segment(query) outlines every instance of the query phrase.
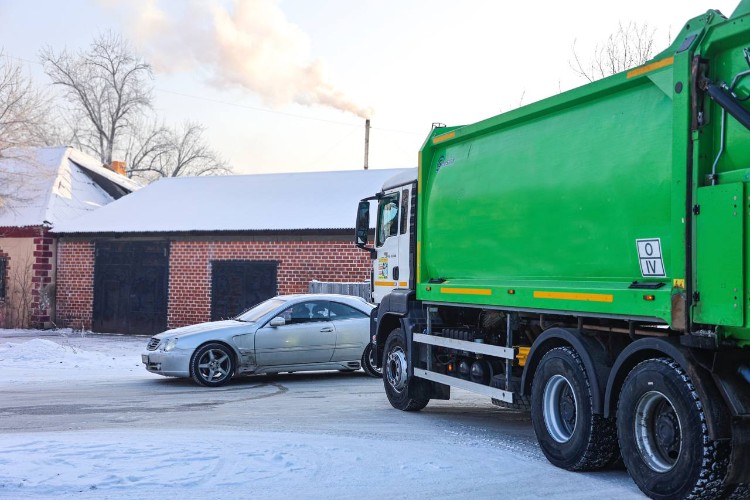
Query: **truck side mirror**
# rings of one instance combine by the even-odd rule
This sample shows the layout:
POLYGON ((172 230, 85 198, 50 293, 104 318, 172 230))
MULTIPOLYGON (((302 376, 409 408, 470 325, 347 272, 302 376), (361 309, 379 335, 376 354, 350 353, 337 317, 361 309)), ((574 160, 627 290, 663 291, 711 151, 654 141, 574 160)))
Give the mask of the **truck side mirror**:
POLYGON ((368 242, 369 224, 370 205, 369 201, 360 201, 358 207, 356 223, 356 228, 355 243, 358 247, 362 247, 366 246, 368 242))

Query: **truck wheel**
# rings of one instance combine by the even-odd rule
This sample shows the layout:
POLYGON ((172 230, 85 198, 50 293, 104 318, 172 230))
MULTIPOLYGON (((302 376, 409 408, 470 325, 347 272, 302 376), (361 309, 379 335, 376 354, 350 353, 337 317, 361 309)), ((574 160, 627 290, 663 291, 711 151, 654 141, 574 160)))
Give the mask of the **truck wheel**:
POLYGON ((382 378, 382 370, 377 367, 375 350, 373 348, 372 343, 368 344, 363 353, 361 360, 361 365, 364 371, 368 376, 376 378, 382 378))
POLYGON ((417 381, 409 378, 407 368, 407 357, 405 336, 400 328, 396 328, 388 336, 384 348, 383 377, 385 390, 388 400, 394 408, 406 411, 417 411, 423 409, 428 403, 430 399, 417 399, 409 397, 409 386, 417 381))
POLYGON ((594 470, 603 468, 615 462, 619 457, 614 421, 594 413, 590 385, 582 360, 575 350, 569 347, 559 347, 551 350, 542 357, 533 379, 531 405, 532 422, 540 447, 549 461, 556 466, 568 470, 594 470))
POLYGON ((688 498, 716 498, 723 493, 722 483, 727 472, 729 457, 729 443, 710 440, 708 434, 704 410, 705 402, 701 402, 691 380, 677 363, 667 358, 645 360, 634 367, 625 379, 619 399, 617 413, 617 430, 624 463, 630 475, 638 486, 647 496, 657 499, 688 498))
POLYGON ((741 500, 745 499, 750 498, 750 484, 746 484, 742 483, 744 484, 731 485, 728 489, 723 496, 724 500, 741 500))

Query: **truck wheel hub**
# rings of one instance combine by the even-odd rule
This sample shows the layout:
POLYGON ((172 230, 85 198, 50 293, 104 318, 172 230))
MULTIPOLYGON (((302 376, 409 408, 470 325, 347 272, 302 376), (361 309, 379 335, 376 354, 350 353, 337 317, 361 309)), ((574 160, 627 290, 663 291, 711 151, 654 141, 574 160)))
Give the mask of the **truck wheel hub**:
POLYGON ((681 447, 681 431, 679 419, 669 399, 661 393, 656 391, 649 391, 641 397, 636 408, 635 437, 638 449, 645 463, 654 471, 663 473, 672 469, 675 465, 679 456, 681 447))
POLYGON ((544 389, 543 400, 543 416, 546 428, 551 438, 560 443, 565 443, 570 440, 575 430, 576 424, 576 410, 577 404, 575 395, 569 381, 563 376, 558 374, 551 377, 547 382, 544 389))
POLYGON ((386 379, 391 387, 398 392, 401 392, 406 387, 407 375, 407 365, 405 353, 402 348, 397 347, 388 354, 386 366, 386 379))

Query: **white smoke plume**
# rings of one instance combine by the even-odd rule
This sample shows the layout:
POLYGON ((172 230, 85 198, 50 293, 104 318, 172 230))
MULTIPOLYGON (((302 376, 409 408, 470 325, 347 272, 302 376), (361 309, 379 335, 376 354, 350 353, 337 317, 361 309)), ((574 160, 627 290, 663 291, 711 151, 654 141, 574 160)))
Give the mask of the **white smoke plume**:
POLYGON ((163 2, 165 9, 158 0, 148 0, 144 2, 121 2, 119 6, 130 10, 136 42, 158 71, 169 72, 192 70, 202 71, 213 85, 221 87, 240 87, 260 95, 267 104, 276 107, 292 102, 304 105, 321 105, 352 113, 363 118, 369 117, 372 110, 356 104, 330 82, 322 62, 311 58, 309 36, 287 19, 276 0, 192 0, 188 2, 163 2), (172 12, 176 6, 181 7, 180 12, 172 12))

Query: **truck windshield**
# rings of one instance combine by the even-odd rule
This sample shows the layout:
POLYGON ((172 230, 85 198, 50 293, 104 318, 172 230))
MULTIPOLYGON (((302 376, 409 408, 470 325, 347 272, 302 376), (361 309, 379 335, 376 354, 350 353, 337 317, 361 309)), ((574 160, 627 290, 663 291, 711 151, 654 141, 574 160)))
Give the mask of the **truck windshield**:
POLYGON ((377 246, 381 246, 386 239, 390 236, 394 236, 398 234, 398 227, 399 197, 398 193, 393 193, 382 198, 379 203, 378 212, 377 246))

